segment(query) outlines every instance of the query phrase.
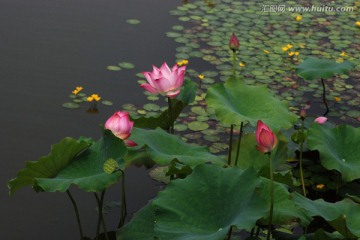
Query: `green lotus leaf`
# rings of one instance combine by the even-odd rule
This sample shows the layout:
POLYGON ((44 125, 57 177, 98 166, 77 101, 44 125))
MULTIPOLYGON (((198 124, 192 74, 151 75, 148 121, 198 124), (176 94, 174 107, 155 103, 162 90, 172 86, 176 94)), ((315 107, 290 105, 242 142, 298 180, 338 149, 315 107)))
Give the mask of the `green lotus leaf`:
MULTIPOLYGON (((181 112, 186 106, 194 101, 196 93, 197 87, 195 83, 188 79, 185 79, 183 86, 179 95, 175 98, 171 100, 172 112, 172 116, 173 120, 177 119, 181 112)), ((172 122, 169 116, 168 110, 166 110, 155 117, 143 117, 134 119, 134 126, 144 128, 150 128, 154 129, 158 127, 167 130, 171 127, 172 122)))
POLYGON ((140 148, 138 153, 135 149, 131 150, 131 156, 126 157, 127 162, 135 161, 141 158, 145 160, 149 158, 156 163, 162 165, 168 165, 172 160, 176 159, 184 164, 192 167, 208 162, 224 165, 225 161, 221 158, 212 154, 208 151, 207 147, 191 145, 184 142, 177 136, 170 134, 159 128, 153 130, 149 130, 133 127, 131 139, 132 140, 137 143, 139 147, 144 146, 145 152, 143 148, 140 148))
POLYGON ((326 128, 324 125, 314 124, 310 128, 308 134, 308 147, 312 150, 318 150, 320 153, 320 159, 322 164, 326 169, 330 170, 334 169, 340 172, 342 175, 342 179, 348 182, 360 178, 360 162, 359 158, 360 154, 360 128, 356 128, 348 125, 340 125, 333 128, 326 128))
POLYGON ((87 192, 98 192, 102 191, 111 185, 117 182, 121 175, 121 172, 117 171, 111 174, 106 173, 103 168, 106 161, 112 159, 116 161, 120 167, 124 167, 124 162, 123 157, 127 151, 126 147, 123 141, 115 136, 108 130, 104 130, 103 137, 95 143, 83 153, 76 157, 72 163, 67 166, 53 178, 36 178, 36 184, 45 191, 50 192, 58 191, 63 192, 69 188, 71 184, 77 185, 81 189, 87 192))
POLYGON ((265 203, 257 195, 255 190, 262 184, 256 172, 252 169, 244 171, 234 168, 223 168, 211 165, 201 165, 194 169, 193 173, 185 179, 172 181, 168 186, 165 191, 159 193, 157 197, 153 202, 156 214, 155 232, 160 239, 171 239, 176 240, 183 239, 214 240, 223 239, 227 234, 231 226, 235 226, 239 229, 243 229, 250 230, 255 224, 258 219, 267 214, 267 208, 265 203), (242 182, 246 182, 246 185, 238 185, 242 182))
POLYGON ((123 227, 118 230, 116 240, 154 240, 155 233, 154 232, 154 227, 155 219, 154 221, 155 216, 153 207, 150 201, 147 205, 135 213, 130 223, 127 224, 123 227))
POLYGON ((295 192, 293 195, 294 202, 297 207, 304 209, 309 216, 319 216, 325 219, 335 230, 339 232, 347 239, 353 239, 360 236, 360 228, 359 230, 360 222, 360 205, 346 198, 341 201, 333 203, 327 202, 321 199, 313 201, 295 192))
POLYGON ((324 79, 329 78, 337 74, 339 74, 346 73, 352 69, 353 69, 354 65, 351 63, 346 61, 341 63, 338 63, 330 60, 311 57, 312 58, 308 58, 299 65, 296 68, 296 70, 297 74, 306 80, 313 80, 318 78, 322 78, 324 79))
MULTIPOLYGON (((259 152, 256 148, 257 143, 255 133, 249 133, 242 136, 237 166, 243 169, 247 169, 248 167, 252 167, 258 171, 265 167, 269 167, 269 162, 268 155, 259 152)), ((274 150, 272 154, 272 159, 275 170, 278 166, 280 168, 286 164, 287 152, 286 141, 281 138, 278 145, 274 150)), ((231 161, 233 166, 235 162, 237 151, 237 141, 234 141, 232 148, 231 161)))
POLYGON ((209 106, 215 109, 216 115, 223 124, 241 124, 241 122, 248 122, 252 125, 255 126, 260 119, 270 127, 275 132, 283 128, 289 128, 296 122, 297 116, 289 111, 285 102, 283 102, 272 96, 265 86, 251 86, 243 84, 239 79, 232 78, 223 83, 216 84, 209 88, 207 93, 206 100, 209 106))
MULTIPOLYGON (((311 222, 311 218, 295 205, 287 188, 286 185, 276 182, 274 182, 274 205, 273 220, 273 224, 278 225, 289 224, 292 222, 299 221, 302 226, 306 226, 311 222)), ((263 188, 260 192, 261 197, 267 201, 266 206, 270 206, 270 180, 266 178, 262 178, 263 188)), ((266 218, 263 224, 267 225, 268 219, 266 218)))
POLYGON ((12 194, 19 189, 25 186, 31 185, 36 190, 36 185, 35 180, 39 178, 51 178, 56 177, 59 172, 60 172, 70 164, 71 164, 76 156, 85 149, 89 147, 89 144, 83 141, 79 141, 75 139, 67 137, 62 140, 58 143, 51 146, 51 150, 48 156, 41 157, 39 160, 26 162, 26 165, 24 169, 20 170, 15 178, 9 181, 8 185, 9 189, 9 193, 12 194))

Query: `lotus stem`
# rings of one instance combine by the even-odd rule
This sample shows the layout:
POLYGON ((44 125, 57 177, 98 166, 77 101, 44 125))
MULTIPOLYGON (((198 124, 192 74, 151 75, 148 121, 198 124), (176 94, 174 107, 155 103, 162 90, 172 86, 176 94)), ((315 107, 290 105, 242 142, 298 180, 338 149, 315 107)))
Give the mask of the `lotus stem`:
POLYGON ((122 174, 122 194, 121 211, 121 215, 120 220, 118 226, 118 228, 120 228, 124 225, 127 214, 126 196, 125 185, 125 176, 124 171, 120 169, 120 170, 122 174))
POLYGON ((83 232, 82 229, 81 222, 78 210, 77 205, 69 190, 66 191, 70 199, 74 208, 76 215, 79 231, 80 235, 80 239, 83 240, 84 240, 83 232))
POLYGON ((237 146, 237 150, 235 162, 235 166, 237 166, 239 156, 240 150, 240 146, 242 137, 243 129, 243 122, 241 122, 239 135, 238 140, 237 146))
POLYGON ((269 240, 271 239, 272 227, 273 209, 274 207, 274 197, 273 180, 273 169, 271 157, 271 152, 268 153, 269 158, 270 174, 270 207, 269 220, 268 227, 267 240, 269 240))
POLYGON ((232 150, 233 134, 234 126, 235 125, 231 124, 230 129, 230 133, 229 146, 228 161, 228 165, 231 165, 231 160, 232 150))
POLYGON ((94 193, 98 206, 98 210, 99 212, 98 217, 98 221, 96 235, 96 240, 100 239, 99 238, 100 228, 100 223, 102 223, 103 228, 106 240, 110 240, 109 239, 105 222, 103 215, 103 202, 105 193, 105 189, 104 191, 102 191, 100 199, 99 198, 97 194, 98 193, 94 193))
POLYGON ((325 79, 321 78, 321 81, 323 89, 323 93, 322 98, 323 98, 323 102, 326 108, 326 112, 322 115, 325 116, 328 114, 329 110, 328 104, 327 103, 326 96, 325 85, 324 80, 325 79))
POLYGON ((172 133, 173 135, 174 131, 174 123, 172 110, 171 99, 170 97, 166 98, 168 99, 168 111, 169 115, 170 123, 171 124, 169 129, 169 133, 172 133))
MULTIPOLYGON (((304 139, 303 139, 300 142, 300 148, 299 146, 300 154, 299 159, 300 173, 302 188, 303 194, 306 198, 306 192, 304 179, 303 170, 302 162, 303 148, 304 139)), ((304 120, 302 117, 301 122, 301 127, 300 132, 301 130, 302 138, 303 138, 304 126, 304 120)))
POLYGON ((228 234, 227 240, 230 240, 231 238, 233 227, 234 226, 230 226, 230 228, 228 234))
POLYGON ((232 62, 233 60, 233 66, 232 71, 234 78, 236 75, 236 51, 233 51, 233 55, 232 58, 233 56, 232 62))

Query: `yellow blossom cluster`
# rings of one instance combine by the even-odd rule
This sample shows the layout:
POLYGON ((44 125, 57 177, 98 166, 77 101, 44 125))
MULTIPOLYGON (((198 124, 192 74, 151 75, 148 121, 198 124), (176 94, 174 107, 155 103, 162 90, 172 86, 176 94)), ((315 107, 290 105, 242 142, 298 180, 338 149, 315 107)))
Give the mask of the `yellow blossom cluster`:
POLYGON ((296 21, 300 22, 302 20, 302 16, 301 15, 297 15, 295 18, 296 21))
POLYGON ((239 64, 240 67, 245 67, 245 64, 241 62, 239 64))
POLYGON ((84 87, 78 86, 71 92, 75 95, 77 95, 81 90, 82 92, 83 88, 84 87))
POLYGON ((322 189, 326 186, 323 184, 317 184, 316 187, 318 189, 322 189))
POLYGON ((198 78, 201 80, 202 80, 206 77, 205 76, 201 74, 197 76, 199 77, 198 78))
POLYGON ((357 27, 360 27, 360 21, 356 21, 355 24, 357 27))
POLYGON ((183 60, 178 62, 177 63, 178 66, 188 65, 189 61, 187 60, 183 60))
POLYGON ((282 46, 282 51, 285 52, 292 48, 293 46, 293 45, 289 43, 290 44, 288 44, 284 46, 282 46))
POLYGON ((87 97, 87 101, 90 102, 94 101, 98 101, 102 98, 97 94, 92 94, 91 96, 87 97))

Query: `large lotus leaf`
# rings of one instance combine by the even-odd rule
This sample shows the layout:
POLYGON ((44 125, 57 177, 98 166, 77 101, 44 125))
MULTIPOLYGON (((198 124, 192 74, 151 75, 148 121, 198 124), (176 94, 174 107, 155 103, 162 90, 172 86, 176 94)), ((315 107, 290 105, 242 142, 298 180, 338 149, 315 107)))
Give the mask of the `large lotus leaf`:
MULTIPOLYGON (((306 226, 311 222, 311 218, 307 215, 299 208, 295 205, 290 194, 286 185, 274 181, 274 201, 273 224, 278 225, 289 224, 292 222, 299 221, 302 226, 306 226)), ((266 178, 262 178, 263 184, 263 188, 260 193, 261 197, 267 200, 267 205, 265 206, 270 206, 270 180, 266 178)), ((263 223, 264 224, 268 224, 268 219, 267 217, 263 223)))
POLYGON ((8 185, 9 189, 9 193, 12 194, 17 190, 25 186, 29 185, 35 187, 34 182, 36 178, 50 178, 54 177, 61 171, 69 164, 73 161, 74 157, 90 145, 85 142, 81 142, 75 139, 67 137, 62 140, 58 143, 51 146, 51 150, 48 156, 41 157, 39 160, 26 162, 25 168, 19 171, 16 178, 9 181, 8 185))
POLYGON ((44 178, 40 177, 35 179, 35 184, 46 192, 53 192, 57 191, 64 192, 69 188, 71 184, 77 185, 81 189, 88 192, 98 192, 102 191, 112 184, 116 183, 121 175, 119 171, 109 174, 105 173, 103 169, 104 162, 109 159, 115 159, 121 168, 124 164, 123 156, 127 153, 126 147, 123 141, 112 134, 110 130, 105 130, 103 137, 86 150, 79 155, 77 157, 55 176, 51 178, 44 178))
POLYGON ((306 80, 313 80, 318 78, 322 78, 324 79, 329 78, 337 74, 347 73, 350 70, 355 66, 351 63, 346 61, 344 62, 338 63, 334 61, 324 59, 320 59, 312 57, 308 58, 299 65, 296 68, 296 70, 297 74, 306 80))
POLYGON ((261 120, 267 124, 272 130, 276 132, 282 128, 289 128, 295 123, 298 117, 293 113, 289 111, 286 103, 275 98, 268 90, 265 86, 252 86, 246 85, 236 79, 230 79, 224 83, 218 83, 209 88, 207 92, 206 101, 210 107, 214 108, 216 115, 219 119, 219 120, 225 124, 236 124, 240 125, 241 122, 248 122, 252 125, 255 126, 258 120, 261 120))
MULTIPOLYGON (((184 84, 179 95, 174 99, 171 100, 172 112, 172 119, 175 121, 179 115, 186 106, 194 101, 196 94, 197 87, 195 83, 188 79, 185 79, 184 84)), ((153 117, 143 117, 134 119, 134 127, 149 128, 154 129, 158 127, 166 130, 169 129, 172 124, 172 122, 169 116, 168 110, 165 110, 157 116, 153 117)))
POLYGON ((360 177, 360 137, 360 128, 356 128, 348 125, 340 125, 333 128, 327 128, 322 125, 314 124, 310 128, 308 134, 308 145, 311 150, 318 150, 320 153, 320 159, 323 166, 329 170, 335 169, 341 173, 344 180, 349 182, 360 177))
POLYGON ((345 199, 341 201, 334 203, 326 202, 321 199, 313 201, 295 192, 293 194, 293 198, 295 203, 299 208, 303 208, 309 216, 319 216, 323 218, 339 232, 348 239, 354 239, 354 236, 360 237, 360 205, 354 202, 349 199, 345 199))
MULTIPOLYGON (((257 143, 255 134, 253 133, 243 134, 241 141, 239 154, 237 166, 243 169, 247 169, 248 167, 252 167, 257 170, 264 168, 269 166, 269 159, 267 154, 264 154, 258 151, 256 148, 257 143)), ((286 162, 287 155, 287 151, 286 142, 283 138, 281 138, 278 145, 272 154, 273 164, 275 168, 279 167, 281 171, 284 170, 286 162)), ((232 149, 232 153, 231 155, 232 161, 231 161, 234 166, 237 152, 237 146, 238 142, 234 141, 232 149)))
POLYGON ((117 240, 154 240, 155 232, 154 234, 155 213, 151 202, 150 202, 136 213, 134 215, 130 222, 128 223, 117 232, 117 240))
MULTIPOLYGON (((207 147, 188 144, 184 142, 178 137, 172 134, 170 134, 159 128, 153 130, 149 130, 138 128, 133 128, 132 133, 131 140, 135 141, 140 147, 145 146, 145 153, 143 149, 139 149, 138 153, 144 162, 149 158, 156 163, 162 165, 168 165, 172 160, 177 159, 184 164, 193 167, 199 164, 210 162, 222 165, 226 164, 225 163, 224 159, 210 153, 207 147)), ((131 154, 131 158, 126 158, 127 161, 137 159, 135 150, 132 150, 131 154)))
POLYGON ((257 190, 261 185, 261 181, 255 170, 251 169, 243 171, 238 168, 224 168, 214 165, 200 165, 196 167, 191 175, 184 179, 172 181, 165 190, 159 193, 157 197, 153 200, 153 204, 155 211, 155 230, 156 236, 160 239, 167 239, 178 240, 182 239, 193 240, 216 240, 223 239, 227 234, 231 226, 235 226, 239 229, 244 229, 249 230, 254 227, 257 220, 267 215, 267 206, 263 199, 258 196, 257 190))

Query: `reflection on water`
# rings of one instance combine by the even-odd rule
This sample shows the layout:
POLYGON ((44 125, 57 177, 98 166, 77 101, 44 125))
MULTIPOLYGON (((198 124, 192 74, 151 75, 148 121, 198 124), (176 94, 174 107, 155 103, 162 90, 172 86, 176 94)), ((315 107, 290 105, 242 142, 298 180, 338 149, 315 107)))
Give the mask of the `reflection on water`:
MULTIPOLYGON (((5 182, 16 176, 17 171, 25 167, 25 161, 33 161, 49 153, 50 145, 58 142, 66 136, 76 137, 87 136, 98 139, 101 134, 98 124, 104 124, 107 118, 123 104, 130 102, 137 104, 145 101, 142 91, 138 86, 136 73, 148 68, 149 64, 159 65, 165 60, 174 61, 173 51, 175 44, 163 34, 176 23, 176 19, 167 13, 176 6, 176 1, 148 0, 105 1, 89 0, 61 0, 56 2, 40 0, 0 0, 0 46, 1 112, 1 170, 1 213, 2 239, 45 239, 77 239, 78 233, 75 216, 70 202, 65 193, 36 193, 29 188, 22 189, 9 198, 5 182), (81 86, 112 100, 115 105, 109 106, 97 106, 98 114, 85 114, 90 105, 84 104, 80 110, 71 110, 63 108, 61 104, 67 101, 74 86, 81 86), (112 62, 131 61, 138 66, 132 71, 112 72, 105 69, 112 62), (136 18, 141 19, 141 24, 135 26, 127 24, 125 19, 136 18)), ((136 210, 145 205, 148 199, 153 197, 157 188, 143 169, 129 168, 127 172, 128 200, 129 215, 136 210)), ((94 235, 97 215, 95 208, 96 202, 92 194, 85 194, 73 188, 72 192, 79 205, 85 233, 94 235)), ((120 185, 111 188, 106 197, 107 201, 120 199, 120 185)), ((112 213, 107 216, 108 229, 115 229, 118 220, 118 213, 112 213)))

